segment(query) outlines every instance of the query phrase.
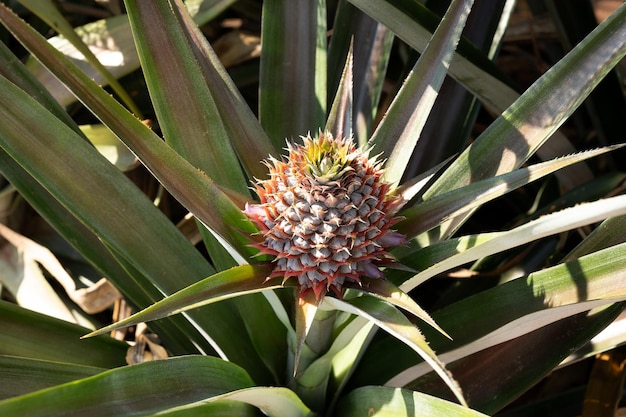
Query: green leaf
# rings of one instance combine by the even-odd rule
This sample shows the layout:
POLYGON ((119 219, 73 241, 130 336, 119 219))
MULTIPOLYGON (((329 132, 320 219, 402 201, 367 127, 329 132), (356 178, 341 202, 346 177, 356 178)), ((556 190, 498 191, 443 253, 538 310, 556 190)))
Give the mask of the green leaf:
POLYGON ((445 336, 449 338, 446 332, 438 326, 430 316, 407 294, 390 282, 383 279, 374 279, 363 277, 361 279, 363 285, 353 287, 356 291, 361 291, 378 298, 403 309, 424 321, 445 336))
MULTIPOLYGON (((95 51, 96 55, 103 63, 111 74, 118 79, 129 74, 138 69, 140 65, 127 16, 123 14, 88 23, 75 29, 84 44, 88 45, 91 50, 95 51)), ((29 56, 26 61, 26 65, 29 69, 62 106, 70 105, 76 101, 76 97, 39 62, 33 56, 29 56)), ((87 75, 99 85, 107 85, 107 80, 98 71, 85 60, 74 46, 63 36, 48 37, 48 42, 70 59, 87 75)), ((189 0, 184 3, 199 24, 204 24, 223 12, 234 0, 189 0)))
MULTIPOLYGON (((626 289, 623 285, 623 272, 626 265, 626 244, 621 244, 591 254, 578 259, 530 274, 526 279, 517 279, 462 300, 434 313, 433 318, 454 338, 453 342, 439 338, 437 344, 439 350, 448 352, 439 355, 440 359, 449 363, 515 338, 564 318, 618 301, 626 300, 626 289)), ((394 379, 395 384, 403 385, 430 370, 425 363, 406 371, 403 376, 394 379)))
MULTIPOLYGON (((249 197, 247 182, 225 126, 202 69, 194 53, 191 37, 182 22, 185 17, 194 26, 184 6, 163 1, 140 2, 129 1, 126 6, 148 89, 166 142, 194 166, 205 172, 208 176, 219 184, 249 197)), ((222 270, 237 264, 207 230, 200 223, 199 227, 211 258, 218 269, 222 270)))
POLYGON ((602 79, 626 53, 626 44, 622 41, 626 35, 626 26, 623 22, 626 15, 626 7, 622 6, 591 33, 569 53, 538 80, 467 148, 429 190, 425 195, 425 199, 488 177, 510 171, 523 163, 542 145, 575 110, 602 79))
POLYGON ((48 91, 28 70, 25 66, 11 51, 3 41, 0 45, 0 75, 6 78, 14 84, 29 94, 58 118, 78 133, 81 133, 74 121, 48 91))
POLYGON ((173 408, 173 409, 156 414, 160 417, 193 417, 200 416, 223 417, 258 417, 258 410, 250 405, 240 402, 232 400, 219 400, 221 401, 211 402, 210 403, 173 408))
POLYGON ((189 286, 125 319, 83 336, 88 338, 109 332, 113 330, 144 322, 151 321, 193 309, 205 305, 251 293, 259 292, 276 288, 283 288, 279 280, 275 279, 268 282, 267 278, 271 271, 271 267, 265 264, 243 265, 214 275, 189 286))
POLYGON ((215 102, 209 89, 200 65, 195 58, 189 36, 181 22, 182 18, 179 14, 187 11, 174 7, 166 1, 127 1, 126 6, 147 85, 165 140, 178 152, 193 165, 201 169, 211 178, 219 184, 244 194, 249 193, 246 181, 215 102))
MULTIPOLYGON (((204 35, 186 13, 180 12, 181 22, 186 28, 194 54, 200 66, 223 122, 228 132, 239 159, 249 178, 262 178, 267 174, 265 165, 259 162, 276 153, 276 149, 272 144, 257 118, 244 99, 213 49, 204 35)), ((231 3, 232 0, 225 1, 219 0, 223 3, 231 3)), ((189 7, 190 2, 186 2, 184 6, 189 7)), ((193 20, 198 22, 198 16, 193 20)), ((208 2, 204 1, 203 6, 208 2)))
MULTIPOLYGON (((111 277, 115 284, 126 296, 129 301, 135 305, 147 305, 161 298, 162 294, 150 282, 140 283, 145 277, 134 268, 130 267, 122 267, 116 258, 105 244, 86 226, 75 217, 67 208, 63 206, 38 182, 34 179, 5 152, 0 148, 0 171, 19 191, 22 196, 69 242, 82 253, 85 258, 107 277, 111 277)), ((168 345, 173 352, 187 353, 196 351, 194 347, 187 339, 181 330, 185 326, 180 324, 166 328, 158 325, 155 328, 163 339, 169 341, 168 345)))
POLYGON ((58 362, 45 361, 26 358, 7 356, 0 355, 0 399, 18 396, 49 387, 92 376, 105 370, 106 369, 58 362))
POLYGON ((11 356, 98 368, 109 368, 124 365, 126 352, 128 344, 106 337, 100 337, 87 341, 80 341, 80 336, 86 332, 86 328, 25 309, 5 301, 0 301, 0 325, 3 330, 0 334, 0 355, 11 356))
MULTIPOLYGON (((582 348, 585 343, 593 338, 623 312, 625 303, 618 303, 603 309, 598 309, 576 315, 535 330, 523 336, 481 351, 450 364, 449 367, 467 388, 467 395, 471 400, 471 406, 491 416, 518 398, 538 383, 557 367, 573 352, 582 348), (482 366, 476 367, 477 362, 482 366)), ((411 384, 410 388, 419 391, 426 391, 434 396, 445 395, 445 388, 432 373, 411 384)))
POLYGON ((286 388, 278 387, 255 387, 239 390, 216 397, 216 400, 226 399, 244 402, 252 405, 258 408, 266 415, 273 417, 313 417, 315 415, 298 397, 294 392, 286 388))
POLYGON ((340 397, 343 387, 351 373, 351 369, 359 359, 359 354, 363 347, 375 324, 363 318, 352 316, 351 320, 339 333, 333 340, 332 344, 324 354, 314 359, 298 376, 295 382, 297 391, 301 398, 309 404, 316 404, 321 406, 326 403, 326 395, 334 392, 333 401, 340 397))
MULTIPOLYGON (((2 101, 6 106, 0 105, 0 120, 11 120, 0 128, 0 145, 69 209, 72 213, 101 239, 125 269, 135 272, 154 301, 202 278, 211 275, 212 269, 206 260, 179 232, 175 227, 121 172, 111 165, 88 144, 22 92, 4 79, 0 79, 2 101), (150 242, 150 250, 147 250, 146 242, 150 242), (23 126, 31 127, 24 132, 23 126)), ((173 318, 188 336, 183 339, 193 341, 196 347, 208 352, 222 352, 234 362, 247 364, 247 369, 257 378, 268 372, 259 361, 251 344, 242 345, 228 335, 234 330, 243 328, 242 318, 233 313, 233 304, 226 303, 218 308, 207 306, 204 311, 191 313, 185 320, 173 318), (199 332, 196 326, 201 327, 204 332, 199 332)), ((182 172, 174 170, 174 166, 162 163, 159 167, 165 167, 177 182, 181 194, 187 195, 193 187, 182 172)), ((242 238, 240 232, 224 226, 225 230, 242 238)), ((158 145, 166 152, 170 149, 159 140, 158 145)), ((209 207, 216 202, 208 199, 202 205, 209 207)), ((226 196, 222 195, 228 205, 232 203, 226 196)), ((237 217, 243 215, 237 209, 237 217)), ((192 169, 193 175, 198 173, 192 169)))
POLYGON ((553 160, 518 169, 512 172, 484 179, 445 193, 437 195, 401 212, 401 215, 406 218, 395 227, 411 238, 438 225, 443 221, 474 209, 487 202, 572 164, 621 148, 624 145, 616 145, 603 148, 582 152, 553 160))
MULTIPOLYGON (((489 107, 499 112, 507 107, 515 100, 518 95, 514 90, 503 81, 504 77, 499 69, 481 53, 468 41, 461 38, 447 73, 467 88, 489 107)), ((375 0, 348 0, 353 4, 376 20, 390 28, 400 39, 419 52, 424 52, 433 34, 441 19, 422 4, 409 0, 393 0, 382 2, 375 0)))
POLYGON ((353 137, 353 91, 353 53, 351 48, 348 53, 344 68, 336 94, 324 130, 331 133, 335 137, 353 137))
POLYGON ((336 87, 341 83, 342 72, 348 51, 352 49, 353 71, 352 81, 353 106, 352 129, 355 139, 359 145, 365 147, 371 135, 385 78, 386 71, 394 36, 390 30, 344 0, 338 3, 333 30, 328 49, 328 85, 329 103, 341 88, 336 87))
POLYGON ((363 296, 355 299, 342 301, 331 297, 326 297, 324 300, 326 304, 334 308, 358 315, 364 317, 373 322, 379 327, 390 333, 391 335, 404 343, 420 355, 437 373, 447 385, 461 403, 465 405, 465 401, 461 389, 451 375, 447 372, 443 363, 439 360, 418 329, 398 310, 385 302, 369 296, 363 296))
POLYGON ((146 167, 161 181, 171 194, 175 197, 205 224, 218 234, 229 245, 233 246, 239 253, 252 254, 253 250, 247 244, 247 240, 239 231, 254 232, 254 227, 221 189, 203 173, 183 159, 158 137, 126 110, 105 91, 96 85, 60 53, 53 48, 40 36, 15 16, 6 6, 0 5, 0 19, 32 52, 39 59, 81 99, 139 158, 146 167))
MULTIPOLYGON (((626 213, 626 195, 618 196, 579 205, 546 215, 509 231, 469 236, 456 239, 451 239, 424 249, 424 255, 418 256, 415 260, 420 263, 427 257, 432 263, 421 272, 403 283, 400 288, 405 291, 409 291, 437 274, 472 261, 527 243, 535 241, 541 238, 559 233, 626 213), (435 256, 426 254, 432 252, 435 256)), ((420 267, 407 258, 408 266, 420 267)))
POLYGON ((253 382, 244 370, 235 365, 216 358, 204 356, 184 356, 123 367, 101 373, 92 377, 14 398, 0 401, 0 414, 9 416, 20 417, 88 415, 93 416, 123 416, 151 414, 185 404, 203 400, 235 390, 252 386, 253 382))
MULTIPOLYGON (((520 95, 502 80, 505 79, 497 67, 466 40, 462 38, 447 73, 464 86, 495 112, 500 113, 507 109, 520 95)), ((349 0, 355 5, 374 18, 392 29, 397 36, 419 52, 424 51, 433 32, 438 24, 439 18, 420 3, 409 0, 394 0, 383 2, 372 0, 349 0)), ((537 150, 537 154, 544 159, 550 159, 562 154, 572 152, 573 148, 562 134, 555 132, 551 141, 537 150)), ((576 184, 580 174, 575 179, 570 176, 557 174, 562 183, 569 188, 576 184)), ((618 35, 615 45, 622 45, 618 35)), ((475 158, 481 157, 481 153, 476 153, 475 158)), ((543 91, 549 91, 549 87, 543 87, 543 91)), ((499 160, 491 165, 498 166, 499 160)))
POLYGON ((271 0, 263 2, 262 27, 262 44, 263 52, 261 60, 259 95, 259 120, 277 150, 283 148, 285 139, 291 140, 298 136, 317 131, 324 126, 326 110, 326 8, 324 0, 305 0, 293 1, 271 0))
POLYGON ((412 154, 409 150, 414 149, 419 138, 446 74, 446 70, 449 65, 472 5, 473 0, 457 0, 452 2, 441 23, 438 27, 428 45, 422 54, 391 104, 384 118, 372 136, 371 140, 374 145, 374 153, 383 153, 388 159, 385 174, 386 179, 395 185, 399 183, 412 154))
POLYGON ((362 387, 351 392, 339 402, 337 412, 339 416, 350 417, 372 416, 383 417, 409 416, 454 417, 475 417, 486 416, 481 413, 441 399, 417 392, 389 387, 362 387))

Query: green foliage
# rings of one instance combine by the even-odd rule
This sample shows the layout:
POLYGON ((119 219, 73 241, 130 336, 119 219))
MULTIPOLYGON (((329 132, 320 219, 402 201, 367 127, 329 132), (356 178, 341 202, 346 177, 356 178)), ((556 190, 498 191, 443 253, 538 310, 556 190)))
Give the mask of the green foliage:
MULTIPOLYGON (((56 17, 48 22, 65 35, 47 42, 41 35, 41 22, 19 8, 28 23, 0 4, 0 21, 6 29, 0 53, 0 222, 20 231, 0 247, 0 323, 0 414, 13 416, 92 415, 212 415, 331 416, 384 415, 477 416, 539 407, 536 399, 513 403, 552 371, 624 343, 626 333, 589 342, 618 319, 625 306, 626 208, 621 137, 626 105, 614 70, 626 53, 626 6, 619 7, 590 33, 577 39, 520 95, 495 60, 513 6, 484 8, 481 1, 454 0, 442 19, 433 2, 352 0, 340 2, 269 0, 262 3, 229 1, 125 0, 125 14, 90 23, 50 8, 53 2, 22 2, 38 14, 56 17), (285 142, 326 130, 336 136, 349 136, 383 163, 402 220, 392 226, 409 241, 391 252, 398 261, 385 265, 386 280, 366 277, 346 287, 340 299, 334 293, 318 299, 299 290, 299 283, 272 276, 271 258, 252 243, 264 238, 243 212, 259 201, 249 186, 268 175, 262 160, 280 157, 285 142), (226 69, 227 54, 217 47, 220 16, 241 18, 257 31, 260 53, 226 69), (110 325, 110 303, 92 310, 85 305, 105 298, 129 302, 138 312, 110 325), (120 56, 119 65, 87 65, 70 51, 88 47, 102 61, 97 46, 120 56), (131 342, 115 340, 104 334, 132 325, 138 328, 131 342), (43 65, 81 102, 80 106, 39 70, 43 65), (47 240, 22 225, 46 223, 47 240), (598 96, 615 103, 598 118, 598 96), (28 66, 21 63, 24 48, 29 52, 28 66), (114 97, 98 83, 111 84, 114 97), (164 347, 170 358, 157 360, 164 347), (143 363, 126 365, 136 355, 143 363), (144 321, 152 333, 139 332, 144 321), (94 283, 104 275, 110 284, 94 283)), ((316 168, 309 173, 337 180, 344 172, 346 155, 328 155, 321 149, 309 157, 316 168)), ((568 28, 565 10, 552 9, 552 16, 568 28)), ((592 17, 578 9, 580 21, 592 17)), ((251 34, 232 30, 250 41, 251 34)))

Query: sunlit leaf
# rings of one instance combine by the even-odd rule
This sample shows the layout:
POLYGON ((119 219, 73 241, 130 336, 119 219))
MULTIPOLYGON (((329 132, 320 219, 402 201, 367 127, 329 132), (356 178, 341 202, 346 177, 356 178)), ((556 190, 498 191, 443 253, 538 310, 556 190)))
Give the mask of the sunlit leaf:
POLYGON ((84 337, 91 337, 142 322, 150 321, 176 314, 226 299, 248 294, 283 287, 279 279, 266 282, 271 269, 268 265, 260 264, 258 265, 244 265, 230 269, 207 278, 189 286, 123 320, 88 334, 84 337))
MULTIPOLYGON (((572 229, 626 213, 626 196, 622 195, 579 205, 550 214, 506 232, 497 232, 475 236, 469 236, 440 243, 441 247, 451 248, 458 253, 449 253, 441 255, 427 268, 402 284, 400 288, 405 291, 409 291, 428 279, 442 272, 480 258, 536 240, 540 238, 572 229)), ((426 251, 436 251, 440 246, 434 245, 426 249, 426 251)))
MULTIPOLYGON (((530 274, 526 279, 517 279, 475 295, 453 304, 433 314, 433 318, 453 337, 454 342, 441 340, 437 344, 440 350, 448 350, 454 346, 454 350, 439 355, 440 359, 448 363, 510 340, 557 321, 599 307, 618 301, 626 300, 626 289, 623 285, 623 271, 626 264, 623 255, 626 250, 626 244, 621 244, 591 254, 578 259, 530 274)), ((407 371, 404 376, 395 380, 395 384, 404 385, 407 375, 411 381, 429 370, 426 364, 418 365, 422 373, 416 372, 417 367, 407 371)))
POLYGON ((245 402, 258 408, 266 415, 273 417, 312 417, 315 415, 298 397, 295 393, 287 388, 275 387, 255 387, 240 390, 225 394, 215 398, 220 400, 225 399, 245 402))
POLYGON ((626 53, 626 44, 622 41, 626 35, 626 28, 623 24, 623 20, 626 15, 626 7, 621 7, 601 24, 569 53, 541 77, 470 145, 427 192, 425 198, 468 184, 477 180, 509 171, 521 165, 539 148, 578 107, 593 89, 626 53))
POLYGON ((480 417, 485 415, 478 412, 441 399, 417 392, 388 387, 363 387, 351 392, 339 402, 338 411, 344 417, 354 417, 366 415, 370 416, 389 417, 401 415, 405 416, 460 417, 480 417))
POLYGON ((461 188, 435 196, 402 212, 405 219, 396 227, 409 236, 414 236, 440 224, 444 220, 465 213, 483 204, 529 183, 570 165, 621 148, 623 145, 616 145, 575 154, 518 169, 512 172, 478 181, 461 188))
POLYGON ((126 7, 142 65, 142 69, 157 117, 165 139, 171 146, 193 165, 204 171, 207 175, 219 184, 242 193, 249 193, 247 184, 217 107, 203 74, 200 65, 195 59, 189 39, 179 15, 183 10, 178 11, 165 1, 128 1, 126 7))
POLYGON ((439 360, 426 341, 418 329, 401 313, 395 308, 384 302, 368 296, 364 296, 348 301, 344 301, 329 297, 325 298, 325 302, 332 307, 365 317, 404 343, 420 355, 437 373, 445 382, 460 402, 465 405, 465 401, 461 389, 451 375, 446 370, 444 364, 439 360))
POLYGON ((411 156, 411 152, 406 151, 414 149, 446 74, 449 65, 472 5, 473 0, 457 0, 452 2, 442 22, 438 27, 428 45, 422 54, 391 104, 383 120, 372 136, 371 140, 374 145, 374 153, 383 152, 388 159, 385 176, 388 181, 396 185, 400 182, 403 173, 411 156))

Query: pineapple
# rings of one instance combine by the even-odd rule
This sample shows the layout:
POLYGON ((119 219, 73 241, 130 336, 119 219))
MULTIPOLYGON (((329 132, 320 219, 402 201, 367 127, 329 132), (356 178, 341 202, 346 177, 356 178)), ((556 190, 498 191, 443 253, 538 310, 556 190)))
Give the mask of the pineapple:
POLYGON ((399 199, 390 195, 390 184, 383 182, 381 164, 375 157, 369 158, 369 151, 356 148, 351 138, 335 138, 329 133, 320 132, 317 138, 303 137, 303 145, 287 143, 288 156, 282 160, 271 158, 266 162, 271 178, 256 182, 256 191, 260 199, 260 204, 246 205, 245 214, 259 226, 263 239, 254 245, 263 253, 274 256, 274 269, 269 278, 281 276, 286 280, 295 277, 302 295, 311 290, 319 302, 330 289, 340 297, 344 284, 360 284, 360 277, 384 278, 380 266, 393 260, 387 248, 405 243, 405 236, 389 228, 400 218, 393 216, 399 207, 399 199))

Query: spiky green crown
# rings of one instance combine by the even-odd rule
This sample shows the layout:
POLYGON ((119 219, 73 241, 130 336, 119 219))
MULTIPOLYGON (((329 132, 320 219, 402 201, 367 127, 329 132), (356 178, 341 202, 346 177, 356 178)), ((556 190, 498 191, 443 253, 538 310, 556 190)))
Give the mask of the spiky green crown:
POLYGON ((404 236, 388 228, 398 220, 392 216, 399 201, 388 194, 390 185, 382 180, 382 170, 375 158, 369 158, 367 151, 357 149, 350 138, 334 138, 328 133, 320 133, 317 138, 303 137, 303 145, 287 145, 288 156, 280 161, 272 158, 266 162, 270 172, 270 179, 257 182, 256 187, 261 203, 247 206, 245 212, 260 228, 263 234, 263 241, 255 245, 263 252, 274 256, 275 267, 271 276, 296 277, 302 292, 312 289, 319 300, 331 289, 340 296, 344 283, 360 283, 360 277, 384 278, 378 266, 392 258, 385 249, 404 243, 404 236))

